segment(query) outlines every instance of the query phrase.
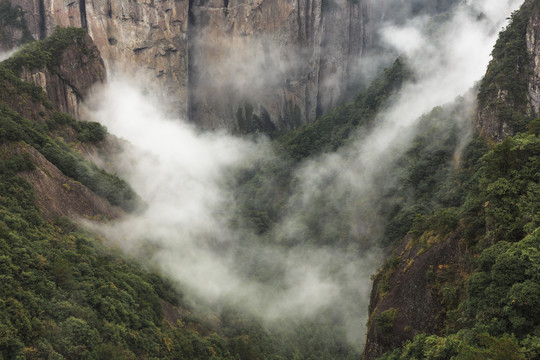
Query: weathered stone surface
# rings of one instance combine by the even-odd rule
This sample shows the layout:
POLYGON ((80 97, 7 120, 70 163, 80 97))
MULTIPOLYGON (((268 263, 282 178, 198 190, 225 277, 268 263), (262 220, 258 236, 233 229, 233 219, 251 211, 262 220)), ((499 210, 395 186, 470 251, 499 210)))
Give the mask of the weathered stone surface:
POLYGON ((106 81, 106 71, 105 66, 98 49, 93 43, 91 38, 86 34, 81 40, 74 40, 72 44, 66 48, 62 55, 61 63, 51 72, 47 68, 37 69, 33 69, 23 68, 21 76, 23 80, 30 82, 42 87, 57 110, 67 113, 80 120, 80 110, 82 103, 91 92, 93 86, 97 84, 104 84, 106 81))
POLYGON ((527 49, 531 58, 532 71, 530 75, 528 88, 531 105, 532 108, 536 114, 540 114, 540 11, 534 11, 528 25, 527 32, 527 49))
POLYGON ((372 43, 374 18, 372 7, 373 0, 255 0, 203 0, 195 1, 181 0, 149 1, 76 0, 67 2, 62 0, 11 0, 23 8, 30 29, 36 38, 42 38, 51 33, 55 26, 80 26, 86 28, 100 50, 109 70, 120 69, 140 73, 140 68, 148 71, 147 76, 156 78, 162 93, 172 100, 171 108, 184 115, 188 109, 193 121, 207 128, 226 128, 240 131, 236 113, 246 104, 253 105, 255 113, 260 116, 266 113, 275 127, 288 128, 310 121, 343 99, 347 89, 354 79, 354 69, 364 51, 372 43))
POLYGON ((186 108, 187 100, 187 22, 188 0, 141 1, 121 0, 75 0, 71 1, 57 0, 12 0, 13 4, 23 7, 28 25, 35 38, 43 38, 51 33, 55 26, 85 27, 100 51, 110 73, 119 70, 135 76, 150 77, 158 86, 164 96, 171 100, 170 107, 179 111, 186 108))
POLYGON ((35 166, 35 170, 21 172, 19 175, 29 181, 32 185, 36 193, 36 204, 43 212, 45 217, 51 219, 57 216, 65 216, 73 219, 82 218, 101 221, 115 219, 125 214, 119 207, 113 206, 105 199, 100 197, 78 182, 67 177, 54 165, 47 160, 37 150, 30 146, 25 144, 15 145, 2 145, 0 151, 5 153, 18 154, 27 153, 35 166))
POLYGON ((441 11, 453 5, 457 0, 438 0, 426 5, 424 1, 378 0, 218 0, 116 0, 10 0, 24 9, 29 27, 36 38, 42 38, 51 33, 55 26, 81 26, 87 29, 100 50, 109 70, 119 69, 139 75, 146 71, 145 76, 157 79, 159 93, 170 100, 169 108, 205 128, 225 128, 240 132, 264 130, 270 128, 293 128, 310 121, 345 99, 358 80, 358 69, 366 52, 373 46, 377 27, 386 20, 405 21, 412 14, 441 11))
POLYGON ((372 14, 369 1, 334 0, 330 2, 319 0, 258 0, 206 1, 195 1, 190 10, 192 21, 190 27, 190 116, 196 122, 210 128, 220 127, 239 128, 241 124, 231 122, 231 118, 235 120, 237 109, 247 103, 254 106, 256 114, 267 110, 272 121, 278 128, 290 128, 311 121, 343 99, 347 89, 354 79, 355 70, 364 51, 371 45, 373 34, 372 14))
POLYGON ((453 274, 459 267, 460 260, 464 257, 464 249, 460 247, 460 236, 459 231, 443 239, 436 238, 429 240, 434 243, 427 247, 417 242, 408 234, 395 249, 396 263, 393 268, 381 270, 375 277, 370 302, 370 315, 366 342, 362 360, 372 360, 376 359, 385 353, 399 347, 419 333, 442 333, 446 315, 443 311, 441 296, 433 285, 427 274, 431 273, 433 277, 443 278, 449 274, 453 274), (377 322, 377 318, 382 312, 396 310, 394 321, 389 328, 382 329, 377 322))

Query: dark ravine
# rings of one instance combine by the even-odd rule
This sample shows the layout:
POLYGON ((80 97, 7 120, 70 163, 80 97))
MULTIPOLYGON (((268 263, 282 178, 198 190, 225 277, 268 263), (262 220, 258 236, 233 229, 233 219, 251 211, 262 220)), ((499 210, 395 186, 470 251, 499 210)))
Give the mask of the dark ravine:
POLYGON ((108 0, 107 7, 107 14, 108 18, 112 18, 112 3, 111 5, 112 0, 108 0))
POLYGON ((39 0, 39 22, 38 27, 39 31, 38 38, 41 40, 45 39, 48 34, 47 33, 47 19, 45 11, 45 0, 39 0))
POLYGON ((86 30, 88 31, 87 15, 86 10, 86 0, 79 0, 79 9, 81 21, 81 27, 86 30))

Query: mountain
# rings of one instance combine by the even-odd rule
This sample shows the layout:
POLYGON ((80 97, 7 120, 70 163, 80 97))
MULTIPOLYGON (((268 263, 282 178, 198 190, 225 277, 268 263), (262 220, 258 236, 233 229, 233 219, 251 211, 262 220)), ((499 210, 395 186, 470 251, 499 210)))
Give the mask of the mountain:
POLYGON ((362 0, 240 1, 84 1, 23 0, 11 2, 20 8, 29 33, 36 39, 42 39, 51 34, 55 26, 72 26, 85 28, 101 52, 109 70, 119 69, 134 72, 127 64, 133 64, 138 69, 148 69, 147 77, 157 84, 157 88, 168 101, 170 110, 185 117, 207 129, 226 128, 240 133, 295 128, 302 124, 309 123, 355 93, 350 89, 362 81, 358 70, 375 48, 377 30, 386 18, 393 19, 424 11, 441 11, 457 2, 453 1, 427 6, 420 6, 420 2, 410 5, 406 2, 362 0))
MULTIPOLYGON (((339 355, 344 358, 353 358, 358 351, 345 341, 345 335, 327 338, 327 332, 342 333, 343 329, 330 322, 321 327, 293 323, 288 333, 262 326, 260 319, 231 307, 203 311, 181 292, 182 286, 152 265, 145 266, 111 246, 105 238, 82 229, 79 222, 108 223, 144 211, 145 204, 125 181, 103 169, 126 144, 108 133, 100 124, 78 120, 59 109, 78 115, 80 101, 85 99, 93 85, 101 86, 106 76, 100 53, 83 28, 58 28, 44 40, 29 43, 0 65, 0 141, 0 218, 1 273, 3 288, 0 297, 0 354, 4 359, 27 358, 87 359, 186 358, 246 359, 263 357, 288 358, 300 353, 310 357, 339 355), (92 163, 101 157, 100 167, 92 163)), ((156 249, 148 248, 143 251, 150 255, 156 249)))
POLYGON ((55 359, 213 358, 226 359, 247 358, 262 352, 275 353, 276 339, 263 342, 250 340, 249 336, 272 339, 256 326, 256 321, 239 316, 230 311, 220 319, 197 313, 179 291, 174 282, 150 268, 146 268, 107 245, 103 237, 85 231, 72 221, 84 219, 102 223, 123 217, 141 207, 140 199, 126 182, 89 162, 104 152, 114 156, 115 149, 125 144, 111 136, 100 124, 76 120, 58 109, 76 111, 78 102, 90 87, 105 80, 104 66, 98 50, 83 29, 59 28, 43 41, 30 43, 8 60, 0 64, 0 189, 0 275, 2 279, 2 291, 0 295, 0 358, 55 359), (25 81, 20 78, 31 80, 43 87, 25 81))
POLYGON ((111 70, 126 63, 149 69, 149 76, 156 79, 166 94, 172 94, 174 110, 207 128, 226 128, 244 131, 239 123, 231 123, 238 109, 248 103, 254 105, 259 118, 263 113, 269 117, 265 126, 272 128, 294 127, 310 121, 343 98, 356 56, 364 52, 371 44, 373 15, 367 2, 332 1, 330 5, 323 6, 323 1, 290 2, 260 1, 256 2, 238 1, 161 1, 157 3, 142 1, 109 1, 87 2, 83 0, 68 3, 48 1, 17 1, 12 4, 21 7, 30 32, 34 37, 42 39, 51 33, 56 25, 82 27, 88 30, 111 70), (236 88, 227 99, 216 93, 232 86, 236 88), (261 96, 252 97, 253 90, 270 98, 259 104, 261 96), (298 109, 300 116, 293 119, 291 109, 298 109), (348 18, 345 22, 334 20, 338 18, 348 18))
MULTIPOLYGON (((398 135, 410 141, 395 141, 391 161, 378 157, 381 172, 372 177, 375 185, 362 193, 354 185, 365 180, 363 171, 348 172, 360 163, 345 161, 382 124, 381 115, 399 101, 408 84, 419 83, 419 70, 408 56, 395 57, 382 46, 377 31, 387 18, 400 25, 412 16, 445 18, 458 2, 438 1, 210 1, 24 1, 0 3, 0 42, 4 49, 24 45, 0 66, 0 278, 0 359, 180 359, 534 359, 540 357, 539 325, 540 169, 539 77, 540 1, 527 0, 498 38, 485 77, 468 93, 427 112, 398 135), (172 256, 198 249, 179 241, 174 249, 157 240, 169 231, 149 223, 127 229, 120 241, 102 230, 126 220, 133 225, 151 206, 124 180, 117 166, 122 152, 131 146, 97 123, 85 121, 84 102, 102 89, 117 69, 131 63, 150 69, 148 75, 164 93, 174 94, 175 102, 168 104, 204 128, 225 128, 240 133, 271 132, 262 149, 272 155, 242 162, 219 173, 219 186, 228 190, 222 207, 211 208, 221 222, 194 240, 216 257, 218 273, 229 271, 219 259, 231 260, 235 280, 249 289, 214 302, 196 294, 192 284, 211 280, 212 273, 183 282, 174 276, 183 263, 168 264, 164 253, 172 256), (364 281, 373 269, 356 271, 360 262, 377 262, 380 246, 385 260, 373 277, 365 346, 358 342, 364 281), (357 64, 380 52, 386 66, 368 84, 356 76, 357 64), (287 307, 300 295, 299 309, 307 312, 318 295, 332 300, 309 316, 295 314, 287 307), (282 299, 269 313, 252 311, 252 292, 261 292, 265 306, 282 299), (140 231, 149 241, 130 244, 132 234, 140 231), (343 172, 353 185, 337 188, 343 172), (337 171, 325 173, 328 162, 337 171), (322 292, 315 291, 322 277, 322 292)), ((199 179, 207 195, 217 190, 199 179)), ((212 147, 224 135, 210 135, 212 147)), ((198 213, 189 219, 199 220, 209 214, 198 213)), ((168 208, 163 218, 178 215, 168 208)), ((216 292, 230 289, 213 283, 216 292)), ((440 30, 428 22, 431 33, 440 30)))
MULTIPOLYGON (((388 260, 375 277, 370 306, 371 311, 364 359, 377 359, 386 352, 382 359, 442 358, 481 358, 532 359, 538 357, 538 332, 539 319, 532 307, 539 293, 535 290, 538 280, 533 270, 538 264, 534 257, 540 244, 538 211, 533 204, 540 199, 538 191, 540 162, 539 157, 537 85, 538 81, 538 29, 540 9, 539 1, 527 1, 513 16, 511 23, 500 35, 492 54, 493 58, 479 87, 477 109, 473 117, 476 136, 463 153, 459 170, 445 179, 463 192, 462 199, 451 206, 442 206, 428 214, 416 217, 406 236, 395 245, 388 260)), ((438 117, 436 113, 427 116, 438 117)))

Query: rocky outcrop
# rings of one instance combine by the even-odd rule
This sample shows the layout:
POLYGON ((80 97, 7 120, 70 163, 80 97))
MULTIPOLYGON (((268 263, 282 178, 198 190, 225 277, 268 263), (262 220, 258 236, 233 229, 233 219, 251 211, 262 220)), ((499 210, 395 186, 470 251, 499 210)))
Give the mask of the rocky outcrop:
POLYGON ((512 18, 512 23, 501 34, 493 52, 493 57, 486 74, 480 85, 479 96, 479 103, 475 125, 481 135, 498 143, 518 131, 524 131, 527 124, 530 120, 540 114, 540 5, 538 1, 528 0, 512 18))
POLYGON ((60 216, 69 217, 73 219, 80 218, 103 221, 118 218, 124 213, 119 207, 113 206, 105 199, 97 195, 80 183, 64 175, 61 171, 34 148, 25 144, 20 144, 16 145, 2 145, 1 152, 4 154, 28 154, 35 167, 35 170, 20 172, 19 175, 29 181, 32 185, 36 194, 36 204, 43 212, 45 217, 49 219, 60 216))
POLYGON ((451 297, 444 292, 451 287, 445 287, 450 280, 460 277, 465 279, 467 275, 461 274, 460 264, 464 257, 465 249, 460 247, 460 236, 459 231, 444 237, 434 233, 426 233, 419 239, 415 239, 410 235, 404 238, 386 264, 375 277, 370 302, 370 314, 366 342, 363 356, 363 360, 372 360, 376 359, 386 352, 399 347, 419 333, 441 334, 444 329, 447 315, 443 310, 450 305, 447 301, 456 301, 458 295, 453 293, 451 297))
POLYGON ((171 109, 185 109, 187 102, 187 22, 188 0, 143 1, 121 0, 96 0, 92 1, 80 0, 69 1, 59 0, 12 0, 13 5, 19 5, 24 10, 27 23, 35 38, 43 38, 51 33, 56 26, 85 27, 101 52, 108 69, 112 72, 120 70, 134 76, 150 77, 164 96, 171 100, 169 105, 171 109))
POLYGON ((58 111, 68 113, 79 120, 82 102, 90 95, 93 86, 97 84, 104 84, 106 81, 106 71, 105 66, 98 49, 87 34, 82 37, 73 39, 63 52, 61 59, 56 66, 52 69, 45 67, 38 69, 23 67, 21 74, 22 79, 42 87, 46 92, 49 99, 58 111))

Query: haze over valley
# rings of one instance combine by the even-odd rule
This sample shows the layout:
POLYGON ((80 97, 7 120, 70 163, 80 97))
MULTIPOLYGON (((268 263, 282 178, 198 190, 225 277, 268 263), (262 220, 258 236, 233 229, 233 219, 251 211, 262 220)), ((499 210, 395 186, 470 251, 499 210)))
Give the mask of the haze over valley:
POLYGON ((0 69, 4 90, 0 91, 0 189, 0 274, 8 284, 0 300, 0 359, 58 359, 469 359, 534 359, 539 353, 537 304, 540 298, 537 274, 539 244, 538 111, 540 2, 533 0, 469 0, 465 1, 395 0, 208 1, 114 2, 1 1, 0 6, 0 69))

